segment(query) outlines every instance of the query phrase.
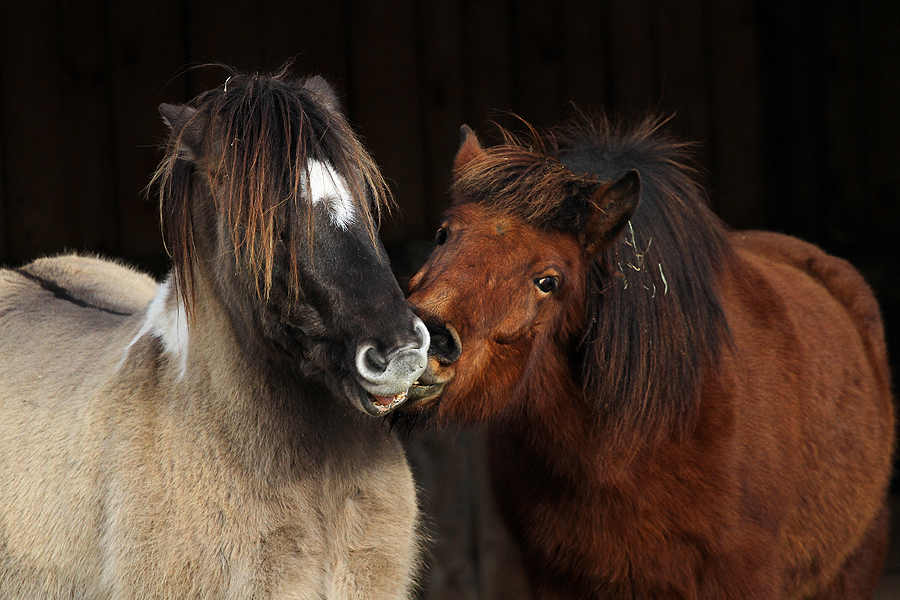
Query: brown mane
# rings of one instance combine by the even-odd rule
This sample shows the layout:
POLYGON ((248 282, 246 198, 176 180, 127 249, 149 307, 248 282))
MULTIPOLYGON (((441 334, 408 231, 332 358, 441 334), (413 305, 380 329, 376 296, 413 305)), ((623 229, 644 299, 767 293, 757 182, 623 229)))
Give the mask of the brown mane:
POLYGON ((624 234, 595 261, 588 280, 586 320, 583 338, 576 341, 584 393, 598 413, 602 434, 613 446, 633 452, 640 441, 653 445, 671 433, 686 433, 695 421, 699 391, 705 369, 714 368, 728 331, 716 289, 716 274, 733 253, 725 238, 726 228, 709 209, 689 161, 688 145, 659 134, 660 119, 647 118, 636 127, 623 127, 607 119, 578 122, 540 137, 533 132, 526 141, 504 130, 505 144, 484 149, 484 155, 457 170, 454 187, 457 197, 486 204, 543 229, 578 232, 586 215, 590 191, 605 182, 616 179, 636 168, 642 177, 642 201, 624 234))
POLYGON ((188 307, 195 251, 196 206, 190 200, 195 191, 197 166, 189 158, 202 158, 204 180, 216 200, 212 210, 218 210, 235 243, 236 264, 249 273, 263 273, 260 290, 266 296, 271 288, 275 253, 281 243, 290 249, 290 288, 297 290, 296 252, 304 236, 312 232, 312 210, 301 187, 308 159, 327 161, 347 182, 358 212, 374 240, 381 211, 391 204, 390 191, 379 170, 329 96, 317 92, 317 79, 293 80, 284 71, 272 76, 233 73, 221 86, 198 95, 190 104, 196 109, 184 126, 169 137, 165 156, 153 180, 159 187, 163 236, 174 262, 176 277, 188 307), (306 231, 297 231, 292 223, 306 223, 306 231))
POLYGON ((549 153, 545 143, 535 131, 527 142, 508 131, 501 130, 506 144, 485 149, 484 154, 457 171, 453 186, 454 196, 488 205, 504 213, 518 217, 539 228, 576 231, 580 224, 578 211, 573 209, 572 200, 586 195, 601 183, 593 176, 577 176, 549 153))

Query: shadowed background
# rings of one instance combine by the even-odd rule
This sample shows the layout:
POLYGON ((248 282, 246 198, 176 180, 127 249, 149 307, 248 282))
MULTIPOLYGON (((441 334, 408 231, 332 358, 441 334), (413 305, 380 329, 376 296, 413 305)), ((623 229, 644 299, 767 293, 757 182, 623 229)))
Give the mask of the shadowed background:
MULTIPOLYGON (((218 60, 248 71, 272 71, 292 57, 296 75, 323 74, 338 89, 348 116, 392 184, 400 209, 382 225, 382 234, 402 282, 421 264, 447 202, 446 190, 461 123, 469 123, 487 144, 497 139, 491 120, 515 127, 510 110, 538 126, 556 125, 579 108, 589 113, 601 109, 636 118, 649 110, 673 115, 667 129, 697 143, 697 156, 713 207, 731 226, 774 229, 797 235, 853 262, 873 285, 882 304, 895 358, 900 318, 900 4, 894 0, 607 0, 521 1, 345 0, 324 2, 173 0, 15 0, 5 3, 0 26, 0 262, 15 265, 36 256, 72 250, 118 256, 159 276, 167 269, 155 201, 142 195, 160 156, 157 147, 166 134, 156 108, 161 102, 180 103, 226 78, 216 69, 186 70, 186 66, 218 60)), ((423 597, 452 599, 524 597, 519 569, 487 494, 483 435, 478 431, 413 435, 408 447, 431 519, 433 565, 423 587, 423 597)))

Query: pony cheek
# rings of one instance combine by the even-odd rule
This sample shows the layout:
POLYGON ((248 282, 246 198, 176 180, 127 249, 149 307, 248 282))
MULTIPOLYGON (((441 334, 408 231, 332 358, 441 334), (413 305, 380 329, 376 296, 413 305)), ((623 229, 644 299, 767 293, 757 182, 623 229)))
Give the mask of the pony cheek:
POLYGON ((464 325, 457 316, 467 314, 461 309, 459 299, 452 286, 444 284, 427 285, 421 288, 424 269, 416 275, 418 282, 409 286, 412 291, 407 300, 414 312, 424 320, 435 319, 450 322, 459 331, 464 325))
MULTIPOLYGON (((509 345, 534 337, 535 333, 541 329, 545 320, 543 313, 543 302, 534 302, 529 299, 512 306, 505 306, 505 312, 496 318, 497 326, 485 328, 493 333, 493 341, 502 346, 509 345)), ((496 293, 496 297, 505 297, 503 293, 496 293)))
POLYGON ((449 423, 460 422, 471 424, 495 419, 506 410, 507 406, 503 401, 517 385, 516 374, 520 373, 528 359, 530 346, 526 338, 520 338, 516 343, 498 344, 487 339, 463 341, 463 352, 460 358, 454 365, 454 375, 445 387, 439 410, 439 417, 449 423))

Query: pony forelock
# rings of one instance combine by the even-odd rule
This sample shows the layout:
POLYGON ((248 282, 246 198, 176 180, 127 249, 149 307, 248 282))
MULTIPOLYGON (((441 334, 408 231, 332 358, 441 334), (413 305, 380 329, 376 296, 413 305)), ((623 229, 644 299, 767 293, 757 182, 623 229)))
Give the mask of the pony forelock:
POLYGON ((293 80, 284 71, 274 75, 234 74, 221 86, 201 94, 189 104, 194 110, 184 124, 172 130, 165 148, 165 155, 153 180, 159 187, 161 219, 166 247, 172 258, 178 287, 190 310, 197 248, 195 241, 199 206, 195 199, 196 194, 208 195, 207 210, 214 210, 233 240, 236 265, 247 274, 262 274, 257 279, 258 292, 266 298, 271 290, 276 253, 283 244, 289 253, 289 285, 295 294, 298 290, 297 249, 308 246, 313 229, 314 188, 325 186, 324 175, 340 178, 330 185, 345 188, 353 205, 337 209, 364 223, 374 244, 381 213, 392 205, 391 193, 377 166, 342 115, 317 92, 322 82, 317 81, 313 89, 304 87, 305 80, 293 80))

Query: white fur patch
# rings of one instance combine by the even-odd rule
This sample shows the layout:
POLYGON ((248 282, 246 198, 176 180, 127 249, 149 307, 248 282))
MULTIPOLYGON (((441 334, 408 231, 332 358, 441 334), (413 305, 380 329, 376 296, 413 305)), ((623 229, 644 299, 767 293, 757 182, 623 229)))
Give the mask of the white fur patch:
POLYGON ((334 223, 345 230, 355 221, 356 211, 352 196, 347 188, 346 181, 335 170, 331 165, 317 160, 310 160, 307 165, 308 182, 306 180, 307 173, 304 173, 304 184, 308 183, 308 186, 311 196, 310 201, 314 205, 320 202, 324 203, 334 223))
POLYGON ((126 348, 123 361, 130 351, 131 347, 144 336, 149 334, 158 338, 161 342, 165 352, 178 361, 179 367, 179 377, 183 377, 187 369, 187 355, 189 339, 189 333, 186 313, 180 296, 171 284, 171 277, 158 286, 157 292, 147 307, 141 328, 126 348))

